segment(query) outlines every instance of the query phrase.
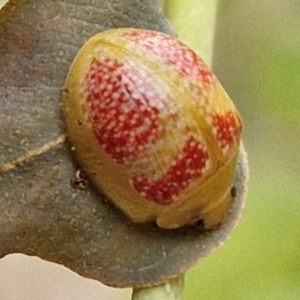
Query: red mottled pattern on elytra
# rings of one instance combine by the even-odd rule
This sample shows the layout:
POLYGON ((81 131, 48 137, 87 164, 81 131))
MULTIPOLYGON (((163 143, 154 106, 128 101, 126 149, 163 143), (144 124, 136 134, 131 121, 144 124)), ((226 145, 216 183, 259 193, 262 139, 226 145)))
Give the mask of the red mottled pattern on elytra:
POLYGON ((134 188, 140 195, 146 199, 162 205, 167 205, 174 202, 181 191, 189 186, 192 182, 201 177, 203 170, 206 166, 209 156, 205 148, 194 137, 190 137, 183 148, 181 153, 174 158, 173 162, 163 177, 157 180, 151 180, 150 176, 143 174, 132 179, 131 182, 134 188))
POLYGON ((159 122, 158 115, 158 109, 150 103, 146 91, 153 90, 145 78, 132 67, 121 63, 114 59, 108 58, 101 60, 93 60, 85 79, 87 91, 86 103, 87 105, 89 118, 91 122, 94 134, 107 153, 118 163, 124 164, 128 163, 128 160, 133 159, 142 151, 144 146, 155 139, 158 133, 159 122), (132 99, 133 93, 137 91, 139 88, 139 98, 132 99))
POLYGON ((241 123, 237 115, 232 111, 228 111, 222 114, 214 114, 213 117, 213 125, 216 129, 216 136, 222 148, 225 148, 234 144, 237 140, 241 132, 241 123))
POLYGON ((209 68, 205 64, 202 59, 198 57, 196 53, 174 38, 165 34, 158 32, 133 30, 125 33, 123 35, 136 45, 147 51, 146 52, 156 56, 158 60, 169 65, 178 72, 181 76, 189 76, 197 78, 202 84, 211 84, 213 80, 213 74, 209 68))

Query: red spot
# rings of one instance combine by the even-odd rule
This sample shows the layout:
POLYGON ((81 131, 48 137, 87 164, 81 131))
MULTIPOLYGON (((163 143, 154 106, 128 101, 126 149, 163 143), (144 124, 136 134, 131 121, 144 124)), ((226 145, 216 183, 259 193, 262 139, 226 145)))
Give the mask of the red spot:
POLYGON ((232 111, 227 111, 226 113, 222 114, 215 114, 213 117, 213 125, 216 129, 217 130, 216 135, 217 139, 220 143, 222 148, 225 148, 234 144, 237 140, 240 135, 241 131, 241 123, 237 115, 232 111))
POLYGON ((200 57, 193 51, 176 39, 160 32, 134 30, 125 33, 126 38, 142 49, 147 53, 154 55, 158 61, 168 65, 177 71, 182 76, 187 77, 192 77, 201 83, 207 84, 211 84, 214 79, 213 74, 200 57))
POLYGON ((132 179, 132 184, 135 190, 148 200, 155 202, 162 205, 167 205, 174 202, 181 191, 189 186, 192 182, 201 177, 204 168, 206 167, 209 156, 207 152, 195 138, 191 137, 186 143, 182 150, 182 152, 176 157, 164 176, 157 180, 151 180, 148 175, 144 174, 141 175, 132 179))
POLYGON ((88 110, 89 118, 91 122, 94 134, 98 141, 109 155, 119 163, 123 164, 136 157, 142 151, 144 146, 150 142, 154 141, 158 133, 159 120, 158 117, 158 109, 152 104, 146 92, 153 89, 147 79, 137 72, 132 66, 123 64, 114 59, 107 58, 102 60, 98 60, 94 59, 86 76, 87 97, 86 99, 88 110), (140 97, 136 98, 131 97, 134 93, 140 97))

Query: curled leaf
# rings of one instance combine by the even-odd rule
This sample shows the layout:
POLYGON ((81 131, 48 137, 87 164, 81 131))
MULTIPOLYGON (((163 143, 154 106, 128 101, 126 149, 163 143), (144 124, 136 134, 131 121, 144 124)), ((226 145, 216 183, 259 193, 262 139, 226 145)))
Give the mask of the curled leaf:
POLYGON ((236 197, 231 211, 225 223, 216 230, 202 234, 194 229, 182 229, 174 231, 161 230, 150 224, 142 225, 134 224, 113 207, 107 199, 90 187, 83 189, 74 186, 75 175, 78 168, 64 137, 65 130, 61 110, 61 93, 69 66, 77 51, 88 37, 102 30, 115 27, 138 27, 171 32, 168 23, 163 17, 154 1, 148 0, 81 1, 33 0, 11 0, 0 12, 0 196, 0 257, 16 252, 38 256, 47 260, 65 265, 83 276, 96 279, 113 286, 143 286, 162 282, 181 273, 222 243, 235 224, 244 202, 247 176, 247 168, 245 152, 242 147, 236 177, 236 197))

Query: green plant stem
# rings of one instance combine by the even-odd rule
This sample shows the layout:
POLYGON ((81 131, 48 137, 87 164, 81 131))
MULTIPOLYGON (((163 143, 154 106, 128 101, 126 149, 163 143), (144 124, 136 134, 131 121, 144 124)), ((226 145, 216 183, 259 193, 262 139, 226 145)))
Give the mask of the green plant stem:
POLYGON ((212 59, 216 17, 217 9, 217 0, 165 0, 164 7, 164 11, 166 16, 170 21, 180 40, 185 43, 202 57, 208 65, 211 65, 212 59))
POLYGON ((161 300, 159 299, 166 300, 182 300, 184 296, 184 275, 180 275, 180 276, 174 279, 170 279, 170 280, 160 285, 152 287, 136 289, 133 290, 132 300, 161 300))
POLYGON ((164 10, 165 6, 165 3, 169 0, 158 0, 158 3, 163 10, 164 10))
MULTIPOLYGON (((214 36, 217 7, 217 0, 184 0, 164 0, 163 5, 164 13, 169 19, 178 34, 179 39, 186 43, 204 59, 207 64, 211 65, 213 53, 213 40, 214 36)), ((137 288, 133 289, 132 300, 184 300, 184 273, 178 277, 170 280, 160 285, 146 288, 137 288)))

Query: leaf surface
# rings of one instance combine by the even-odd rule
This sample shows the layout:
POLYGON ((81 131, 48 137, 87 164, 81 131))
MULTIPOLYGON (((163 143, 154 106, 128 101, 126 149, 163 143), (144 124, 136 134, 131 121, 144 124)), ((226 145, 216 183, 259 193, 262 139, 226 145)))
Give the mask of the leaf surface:
POLYGON ((72 0, 61 2, 57 0, 11 0, 0 12, 0 229, 0 257, 16 252, 38 256, 44 259, 65 265, 83 276, 96 279, 109 285, 121 287, 130 286, 143 286, 161 282, 182 272, 206 255, 226 238, 234 225, 244 202, 246 175, 247 170, 244 151, 242 150, 236 179, 237 195, 232 211, 224 224, 213 232, 202 234, 193 229, 184 229, 173 231, 161 230, 149 224, 144 225, 134 224, 110 204, 106 198, 90 187, 86 190, 76 189, 71 183, 78 167, 65 140, 65 132, 61 109, 62 91, 69 67, 77 51, 88 38, 99 31, 116 27, 133 27, 153 29, 171 33, 168 23, 163 17, 154 0, 72 0))

